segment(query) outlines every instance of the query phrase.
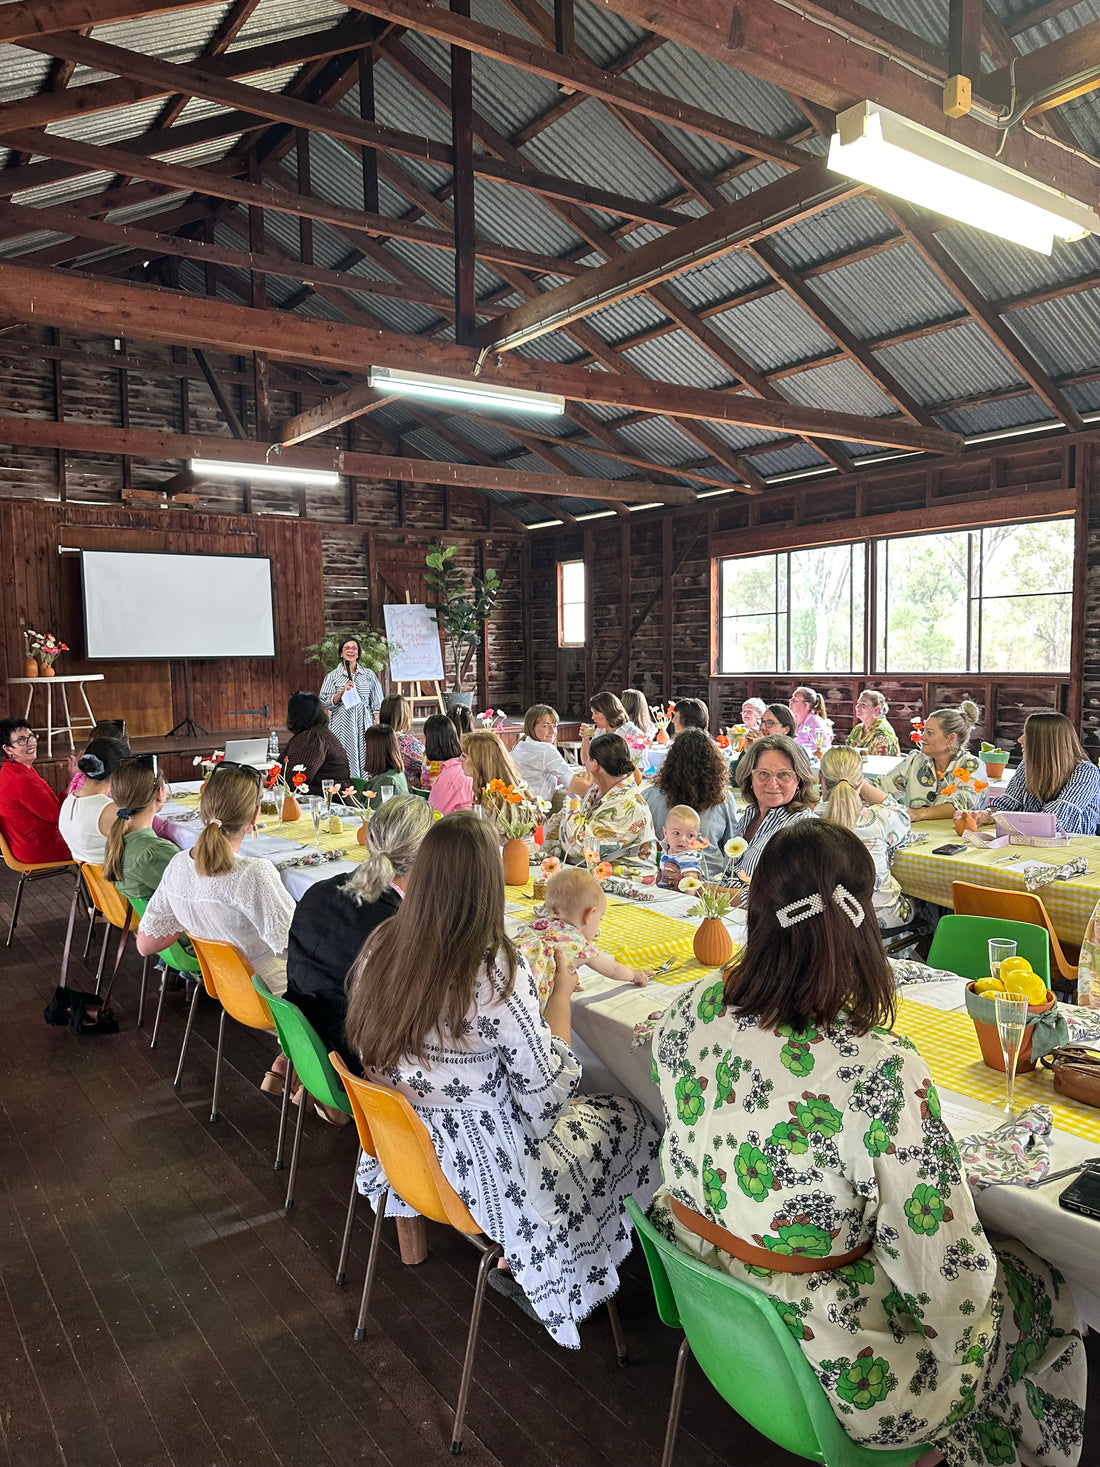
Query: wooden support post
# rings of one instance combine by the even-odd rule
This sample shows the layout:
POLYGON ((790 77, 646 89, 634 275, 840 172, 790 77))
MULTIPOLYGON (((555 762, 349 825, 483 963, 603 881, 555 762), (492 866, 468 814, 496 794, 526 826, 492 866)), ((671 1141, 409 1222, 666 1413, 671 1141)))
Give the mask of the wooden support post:
POLYGON ((671 515, 665 514, 662 519, 662 656, 663 660, 661 702, 666 703, 671 699, 674 663, 673 553, 674 520, 671 515))
POLYGON ((554 25, 555 49, 562 55, 574 54, 576 49, 575 37, 573 0, 554 0, 554 25))
MULTIPOLYGON (((310 133, 304 128, 297 128, 296 133, 296 160, 298 193, 307 197, 311 192, 310 143, 310 133)), ((300 256, 303 263, 312 263, 314 257, 313 220, 305 215, 301 215, 298 220, 299 230, 300 256)))
MULTIPOLYGON (((64 419, 64 402, 62 358, 60 352, 53 360, 53 374, 55 405, 55 420, 60 424, 64 419)), ((56 469, 59 495, 60 501, 65 502, 67 498, 67 456, 64 448, 57 448, 56 453, 56 469)), ((61 344, 60 332, 54 328, 51 332, 51 344, 59 348, 61 344)))
MULTIPOLYGON (((474 201, 472 64, 472 51, 456 46, 451 48, 451 73, 455 259, 455 319, 456 341, 461 345, 473 345, 476 327, 475 302, 476 233, 474 201)), ((469 18, 470 0, 450 0, 450 8, 453 13, 469 18)))
POLYGON ((631 524, 629 514, 620 521, 620 604, 622 681, 624 686, 632 686, 631 657, 631 543, 631 524))
MULTIPOLYGON (((375 123, 374 47, 364 47, 358 54, 358 81, 360 117, 364 122, 375 123)), ((374 148, 364 146, 361 150, 362 185, 363 205, 366 212, 379 213, 379 194, 377 152, 374 148)))

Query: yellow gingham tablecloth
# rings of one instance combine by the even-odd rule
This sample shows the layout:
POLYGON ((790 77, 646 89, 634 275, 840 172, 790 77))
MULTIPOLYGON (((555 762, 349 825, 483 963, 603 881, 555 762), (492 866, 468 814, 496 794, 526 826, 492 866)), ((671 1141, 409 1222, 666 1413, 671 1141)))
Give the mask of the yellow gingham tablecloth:
MULTIPOLYGON (((359 844, 357 835, 360 822, 357 816, 341 817, 342 830, 336 834, 324 830, 324 816, 321 831, 315 832, 311 816, 307 813, 295 822, 282 822, 275 813, 261 811, 257 824, 258 834, 285 839, 289 842, 324 851, 341 851, 346 859, 357 863, 366 856, 365 846, 359 844)), ((183 793, 173 797, 174 802, 193 810, 199 807, 199 794, 183 793)))
MULTIPOLYGON (((1005 1079, 1002 1073, 988 1068, 982 1059, 974 1024, 968 1014, 961 1012, 945 1012, 899 997, 895 1031, 911 1039, 928 1063, 936 1085, 1001 1107, 1004 1103, 1005 1079)), ((1055 1095, 1051 1073, 1037 1066, 1035 1070, 1017 1076, 1014 1094, 1015 1104, 1020 1109, 1029 1104, 1042 1103, 1051 1106, 1056 1128, 1100 1144, 1100 1110, 1055 1095)))
POLYGON ((913 826, 914 830, 929 837, 923 844, 906 847, 893 858, 891 871, 906 893, 948 908, 953 908, 951 885, 956 880, 1009 890, 1026 891, 1023 876, 1015 869, 1021 862, 1032 860, 1059 865, 1080 856, 1088 860, 1090 871, 1069 881, 1056 880, 1035 890, 1045 904, 1060 939, 1079 945, 1093 910, 1100 901, 1100 837, 1084 836, 1072 839, 1067 845, 1056 847, 1030 847, 1006 845, 989 850, 968 849, 953 856, 934 856, 933 847, 961 843, 949 821, 926 821, 913 826))

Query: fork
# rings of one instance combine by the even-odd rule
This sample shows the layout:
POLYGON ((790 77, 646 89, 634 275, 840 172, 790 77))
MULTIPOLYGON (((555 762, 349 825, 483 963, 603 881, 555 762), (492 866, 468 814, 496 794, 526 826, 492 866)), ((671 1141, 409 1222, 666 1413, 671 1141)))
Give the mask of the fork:
POLYGON ((679 960, 675 957, 671 957, 658 967, 653 970, 653 976, 658 977, 671 970, 679 960))

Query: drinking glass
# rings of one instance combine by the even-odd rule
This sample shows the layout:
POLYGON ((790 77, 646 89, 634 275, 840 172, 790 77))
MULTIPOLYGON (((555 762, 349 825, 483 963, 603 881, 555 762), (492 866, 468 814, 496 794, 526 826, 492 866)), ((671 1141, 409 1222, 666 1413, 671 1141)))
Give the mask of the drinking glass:
POLYGON ((382 804, 388 801, 394 796, 394 788, 390 785, 386 785, 381 788, 380 792, 380 797, 382 804))
POLYGON ((319 835, 321 819, 321 797, 316 795, 310 796, 310 814, 315 834, 319 835))
POLYGON ((1000 979, 1000 968, 1003 961, 1010 957, 1015 956, 1017 945, 1015 940, 999 938, 989 938, 988 943, 988 951, 991 976, 996 979, 1000 979))
POLYGON ((333 799, 337 786, 337 782, 330 780, 322 780, 322 791, 328 813, 331 813, 333 799))
POLYGON ((997 1028, 1005 1064, 1006 1094, 1004 1109, 1009 1114, 1014 1114, 1014 1086, 1018 1057, 1028 1014, 1028 1000, 1026 996, 1018 993, 994 994, 997 1028))

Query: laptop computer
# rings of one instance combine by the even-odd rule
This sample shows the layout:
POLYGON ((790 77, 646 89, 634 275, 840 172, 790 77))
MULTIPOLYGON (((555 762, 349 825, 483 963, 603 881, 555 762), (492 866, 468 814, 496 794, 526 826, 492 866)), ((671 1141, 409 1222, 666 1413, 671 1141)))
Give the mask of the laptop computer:
POLYGON ((228 762, 241 764, 259 769, 267 769, 270 764, 268 753, 268 740, 265 736, 236 740, 227 740, 225 747, 225 758, 228 762))

